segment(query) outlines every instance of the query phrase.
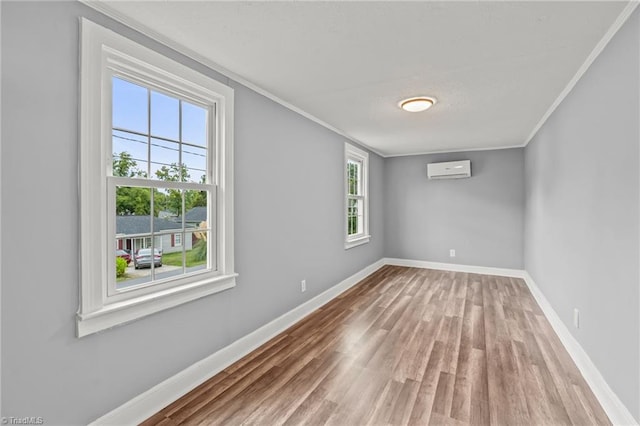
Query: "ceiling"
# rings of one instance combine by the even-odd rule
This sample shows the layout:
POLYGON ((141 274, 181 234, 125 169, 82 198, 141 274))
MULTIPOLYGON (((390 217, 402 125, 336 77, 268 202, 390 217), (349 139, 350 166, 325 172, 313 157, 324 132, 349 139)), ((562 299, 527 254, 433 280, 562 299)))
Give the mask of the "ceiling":
POLYGON ((108 1, 96 7, 220 70, 245 83, 384 155, 401 155, 419 153, 524 146, 584 66, 620 25, 619 16, 629 9, 627 2, 542 2, 538 1, 408 2, 219 2, 156 1, 150 2, 108 1), (439 102, 427 112, 405 113, 397 105, 401 99, 418 95, 435 96, 439 102))

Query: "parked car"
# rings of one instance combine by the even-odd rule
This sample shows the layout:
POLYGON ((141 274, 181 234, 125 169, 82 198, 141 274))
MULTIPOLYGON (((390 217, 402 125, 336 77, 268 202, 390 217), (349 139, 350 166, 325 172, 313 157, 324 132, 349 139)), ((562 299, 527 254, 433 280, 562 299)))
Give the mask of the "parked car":
MULTIPOLYGON (((139 249, 134 258, 134 265, 135 269, 146 267, 151 267, 152 259, 151 252, 151 248, 147 249, 139 249)), ((155 267, 162 267, 162 255, 159 249, 154 249, 153 262, 155 267)))
POLYGON ((116 256, 121 258, 125 260, 127 263, 127 265, 129 265, 132 259, 130 254, 124 250, 122 250, 118 249, 117 251, 116 249, 116 256))

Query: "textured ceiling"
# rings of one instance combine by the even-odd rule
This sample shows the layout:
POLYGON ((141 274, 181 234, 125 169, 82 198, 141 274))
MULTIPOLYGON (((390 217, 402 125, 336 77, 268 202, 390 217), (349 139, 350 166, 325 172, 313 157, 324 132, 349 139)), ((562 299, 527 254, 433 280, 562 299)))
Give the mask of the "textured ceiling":
POLYGON ((113 11, 212 62, 385 155, 522 146, 625 8, 628 2, 528 2, 518 1, 484 2, 207 2, 166 1, 144 2, 114 1, 103 3, 113 11), (400 99, 418 95, 436 96, 439 103, 424 113, 406 113, 396 106, 400 99))

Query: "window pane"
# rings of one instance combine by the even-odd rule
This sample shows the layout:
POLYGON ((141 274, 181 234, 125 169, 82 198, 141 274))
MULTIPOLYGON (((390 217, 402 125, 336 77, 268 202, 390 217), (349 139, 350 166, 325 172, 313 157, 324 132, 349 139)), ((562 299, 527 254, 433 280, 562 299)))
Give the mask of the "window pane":
POLYGON ((182 141, 192 144, 207 146, 206 140, 207 130, 207 111, 205 108, 199 107, 183 101, 182 104, 182 141))
POLYGON ((159 257, 152 267, 153 271, 152 276, 154 280, 159 280, 173 276, 179 275, 183 273, 181 247, 175 248, 174 240, 172 235, 182 231, 182 224, 179 216, 182 209, 182 192, 179 190, 163 188, 153 189, 153 195, 154 210, 153 219, 153 246, 159 257), (171 264, 166 268, 162 259, 167 254, 176 252, 177 250, 181 254, 171 256, 171 264))
POLYGON ((204 175, 206 177, 207 151, 206 149, 186 145, 182 145, 182 159, 184 166, 184 180, 190 182, 204 182, 203 177, 204 175))
POLYGON ((358 200, 354 199, 348 199, 347 217, 348 221, 347 227, 348 231, 348 235, 353 235, 358 233, 359 224, 358 207, 358 200))
MULTIPOLYGON (((189 273, 207 269, 208 253, 208 244, 211 233, 204 229, 198 230, 196 231, 191 228, 192 230, 187 229, 185 235, 184 243, 186 263, 186 272, 189 273)), ((215 264, 212 269, 215 269, 215 264)))
POLYGON ((148 90, 144 87, 129 82, 113 76, 112 81, 112 126, 116 128, 120 128, 142 133, 148 133, 148 90))
POLYGON ((184 248, 182 242, 183 235, 181 229, 179 232, 160 235, 157 239, 161 241, 162 247, 162 266, 155 269, 155 278, 158 280, 170 277, 179 276, 184 274, 184 248), (175 244, 180 237, 180 244, 175 244))
MULTIPOLYGON (((159 188, 161 189, 154 189, 154 216, 163 219, 170 219, 177 223, 181 222, 179 219, 182 213, 182 206, 183 198, 181 190, 175 189, 159 188)), ((182 226, 163 226, 159 228, 154 225, 154 230, 158 231, 170 229, 178 229, 182 226)))
POLYGON ((180 170, 178 166, 179 162, 179 148, 180 144, 176 142, 170 142, 155 138, 151 140, 151 178, 167 181, 180 181, 180 170))
POLYGON ((177 141, 179 140, 179 103, 178 99, 153 91, 151 93, 151 134, 155 136, 171 139, 177 141))
POLYGON ((175 247, 175 243, 173 234, 182 232, 182 221, 179 220, 179 213, 182 207, 182 194, 179 190, 163 188, 153 188, 153 247, 155 254, 155 260, 152 268, 153 272, 152 276, 154 281, 156 281, 183 274, 182 261, 182 247, 175 247))
POLYGON ((348 195, 360 195, 360 188, 359 190, 360 185, 359 180, 361 164, 352 160, 349 160, 347 163, 348 195))
POLYGON ((185 212, 184 216, 185 222, 185 226, 208 228, 210 220, 209 222, 207 215, 207 211, 208 191, 201 191, 187 190, 184 191, 185 205, 185 212))
POLYGON ((356 234, 363 234, 364 232, 364 201, 362 200, 357 200, 357 213, 356 234))
POLYGON ((139 216, 150 215, 151 207, 151 203, 150 190, 147 188, 131 187, 127 186, 116 187, 116 199, 115 201, 116 215, 120 216, 131 215, 139 216))
POLYGON ((113 176, 128 177, 146 177, 147 173, 147 164, 148 152, 147 137, 123 131, 114 130, 112 134, 113 176))
POLYGON ((207 261, 210 260, 212 269, 216 271, 216 262, 214 253, 208 253, 207 244, 208 239, 215 235, 215 218, 208 218, 207 202, 215 202, 214 199, 208 191, 185 191, 185 213, 184 217, 185 227, 185 236, 183 241, 187 255, 187 272, 206 268, 207 261), (190 246, 193 252, 188 252, 190 246))
POLYGON ((122 258, 127 264, 125 268, 119 267, 115 259, 116 275, 116 289, 122 289, 150 282, 151 276, 149 271, 142 270, 145 266, 142 258, 135 259, 140 249, 150 248, 151 240, 151 221, 150 210, 151 200, 149 188, 143 188, 122 186, 116 188, 116 233, 115 237, 116 243, 116 258, 122 258))

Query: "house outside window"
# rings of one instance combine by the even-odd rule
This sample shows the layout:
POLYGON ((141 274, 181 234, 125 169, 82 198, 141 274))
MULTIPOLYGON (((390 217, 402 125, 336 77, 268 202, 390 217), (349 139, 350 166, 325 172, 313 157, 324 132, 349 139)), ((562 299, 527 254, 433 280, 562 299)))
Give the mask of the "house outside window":
POLYGON ((368 160, 368 152, 347 143, 345 145, 345 208, 346 212, 345 229, 345 250, 369 242, 370 238, 369 231, 369 210, 368 187, 368 175, 369 171, 368 160))
POLYGON ((78 337, 88 334, 235 286, 233 254, 233 160, 233 89, 106 29, 84 19, 81 24, 81 219, 81 302, 78 314, 78 337), (133 261, 124 271, 116 266, 116 249, 128 250, 133 261), (203 220, 195 224, 185 219, 195 207, 203 220))

